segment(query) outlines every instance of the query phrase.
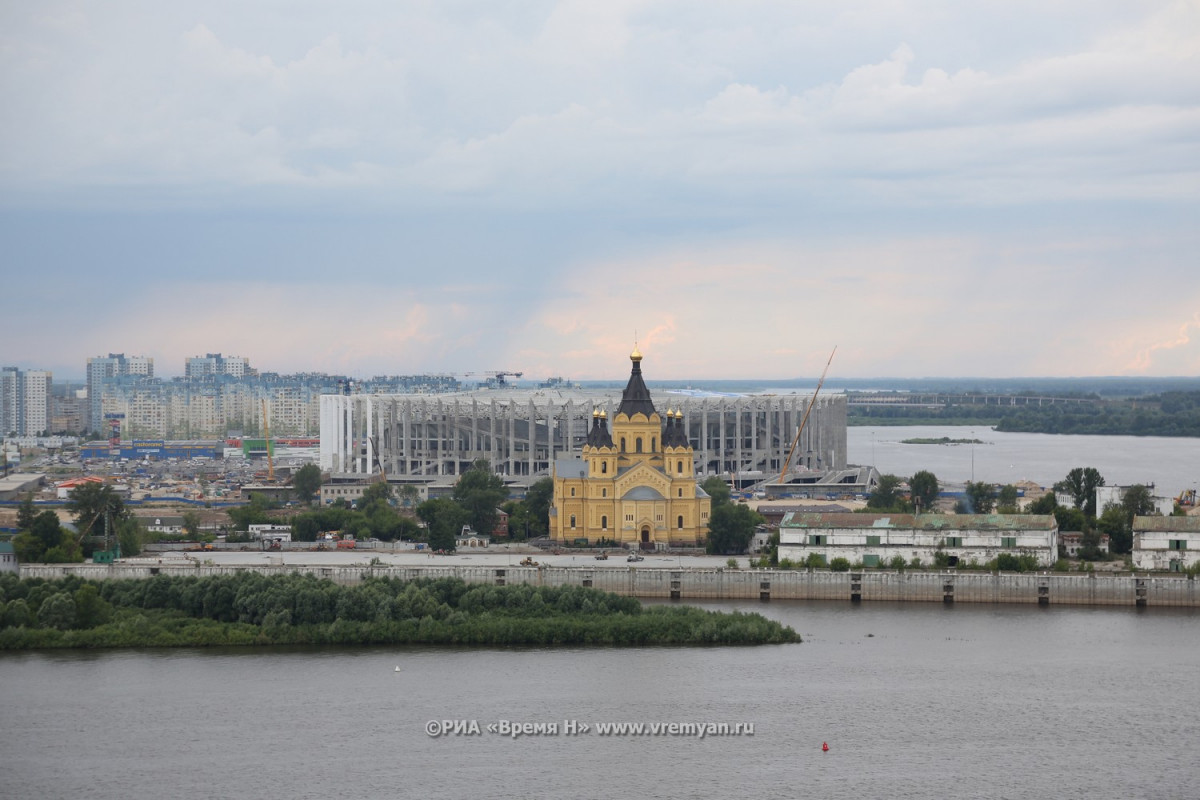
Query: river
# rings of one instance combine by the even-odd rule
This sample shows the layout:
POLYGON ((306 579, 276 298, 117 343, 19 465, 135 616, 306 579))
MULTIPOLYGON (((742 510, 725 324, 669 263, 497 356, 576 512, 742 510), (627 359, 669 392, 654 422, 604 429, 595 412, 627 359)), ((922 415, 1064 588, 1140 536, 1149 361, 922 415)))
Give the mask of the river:
POLYGON ((1200 776, 1200 724, 1192 686, 1200 657, 1197 611, 1110 609, 776 602, 709 605, 767 613, 802 632, 804 644, 757 648, 694 648, 457 650, 420 648, 188 650, 0 654, 2 792, 9 797, 171 798, 524 798, 528 797, 901 798, 951 797, 1060 798, 1194 797, 1200 776), (598 735, 595 725, 603 723, 752 723, 753 736, 598 735), (558 724, 558 733, 515 738, 486 730, 503 722, 558 724), (479 735, 427 736, 431 719, 479 724, 479 735), (591 730, 566 735, 567 720, 591 730))
POLYGON ((1174 497, 1186 488, 1196 488, 1200 482, 1200 439, 1188 438, 1078 435, 1064 435, 996 432, 985 426, 907 426, 899 427, 848 427, 848 461, 859 464, 874 464, 881 472, 907 476, 923 469, 933 472, 942 483, 974 480, 1005 484, 1027 479, 1047 487, 1060 480, 1074 467, 1096 467, 1109 485, 1155 484, 1157 496, 1174 497), (971 445, 902 444, 902 440, 918 438, 980 439, 985 444, 971 445))

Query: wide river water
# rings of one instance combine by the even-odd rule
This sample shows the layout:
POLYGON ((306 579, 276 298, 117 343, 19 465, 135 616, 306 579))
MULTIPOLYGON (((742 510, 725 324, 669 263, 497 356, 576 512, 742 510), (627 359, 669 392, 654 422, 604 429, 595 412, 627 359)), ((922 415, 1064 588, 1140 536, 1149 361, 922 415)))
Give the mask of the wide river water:
POLYGON ((1200 724, 1195 687, 1200 668, 1200 613, 1188 610, 771 602, 708 605, 766 613, 793 626, 806 638, 803 644, 755 648, 690 648, 465 650, 420 648, 185 650, 0 654, 0 795, 17 798, 529 798, 949 798, 1193 798, 1200 783, 1200 724), (609 723, 752 723, 753 736, 598 736, 595 725, 609 723), (558 723, 559 734, 513 738, 486 730, 499 722, 558 723), (427 736, 430 720, 475 721, 480 735, 427 736), (592 729, 573 736, 561 732, 567 720, 592 729))
POLYGON ((1067 435, 997 432, 985 426, 906 426, 902 427, 848 427, 848 461, 858 464, 874 464, 880 472, 908 476, 924 468, 934 473, 942 483, 972 480, 1006 484, 1028 479, 1047 487, 1063 479, 1073 467, 1096 467, 1109 485, 1155 484, 1158 496, 1175 497, 1185 488, 1196 488, 1200 479, 1200 438, 1067 435), (978 439, 984 444, 938 445, 901 443, 907 439, 943 439, 978 439))

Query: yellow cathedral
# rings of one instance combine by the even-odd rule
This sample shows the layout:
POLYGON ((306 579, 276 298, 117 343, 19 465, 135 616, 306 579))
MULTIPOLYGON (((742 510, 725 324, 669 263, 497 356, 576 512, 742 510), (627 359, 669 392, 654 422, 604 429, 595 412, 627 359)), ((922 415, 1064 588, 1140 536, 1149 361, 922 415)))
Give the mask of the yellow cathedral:
POLYGON ((609 433, 606 414, 594 409, 592 425, 580 456, 561 457, 554 462, 554 492, 550 515, 551 538, 562 543, 596 544, 606 540, 623 547, 651 550, 704 545, 712 502, 695 481, 693 454, 681 411, 667 411, 665 422, 655 408, 641 373, 642 354, 635 348, 631 354, 632 370, 609 433))

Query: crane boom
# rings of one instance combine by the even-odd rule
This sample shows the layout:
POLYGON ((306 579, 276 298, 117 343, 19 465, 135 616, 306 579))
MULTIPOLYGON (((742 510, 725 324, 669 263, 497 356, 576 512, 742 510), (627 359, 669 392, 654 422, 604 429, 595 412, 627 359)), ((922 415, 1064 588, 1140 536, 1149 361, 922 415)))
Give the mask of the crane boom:
POLYGON ((787 472, 789 468, 792 457, 808 418, 822 386, 837 349, 836 344, 824 369, 815 391, 806 409, 793 441, 781 470, 779 481, 781 484, 785 482, 787 472))

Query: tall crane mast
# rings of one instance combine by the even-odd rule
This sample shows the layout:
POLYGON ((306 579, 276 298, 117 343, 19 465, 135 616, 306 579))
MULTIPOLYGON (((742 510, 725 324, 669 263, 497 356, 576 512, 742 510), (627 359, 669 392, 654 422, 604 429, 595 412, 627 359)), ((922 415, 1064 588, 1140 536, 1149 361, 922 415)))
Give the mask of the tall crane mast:
POLYGON ((266 399, 261 399, 265 445, 267 454, 268 466, 268 480, 274 482, 274 477, 273 456, 270 437, 269 421, 268 419, 266 399))
POLYGON ((835 346, 826 364, 814 393, 806 409, 796 434, 783 465, 781 471, 779 481, 781 484, 786 482, 786 476, 794 452, 816 400, 836 351, 837 347, 835 346))

